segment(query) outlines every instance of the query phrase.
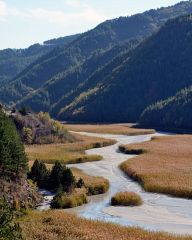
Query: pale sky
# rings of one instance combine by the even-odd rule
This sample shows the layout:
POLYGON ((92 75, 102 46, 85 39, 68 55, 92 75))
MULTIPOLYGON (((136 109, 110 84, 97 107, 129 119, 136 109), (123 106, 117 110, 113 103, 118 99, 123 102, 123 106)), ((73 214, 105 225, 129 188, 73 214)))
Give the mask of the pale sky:
POLYGON ((23 48, 37 42, 41 43, 45 40, 82 32, 86 31, 94 27, 98 24, 108 19, 116 18, 120 16, 126 16, 145 11, 154 8, 159 8, 159 7, 172 5, 179 2, 178 0, 0 0, 0 28, 1 32, 0 49, 9 48, 23 48))

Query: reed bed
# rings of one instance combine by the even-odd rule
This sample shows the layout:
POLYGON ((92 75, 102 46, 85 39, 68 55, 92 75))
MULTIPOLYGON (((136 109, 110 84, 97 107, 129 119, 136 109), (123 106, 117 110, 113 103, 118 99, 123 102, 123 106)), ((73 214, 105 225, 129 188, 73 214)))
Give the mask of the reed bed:
POLYGON ((83 219, 60 210, 52 210, 44 212, 33 212, 19 221, 22 227, 24 236, 26 240, 52 240, 50 239, 59 240, 192 240, 192 237, 188 236, 176 236, 167 234, 162 232, 156 233, 142 230, 138 228, 123 227, 118 225, 106 223, 98 221, 94 221, 83 219))
POLYGON ((103 177, 96 177, 85 174, 84 172, 80 170, 75 168, 71 168, 72 171, 77 180, 79 180, 81 177, 84 180, 85 186, 87 190, 87 195, 96 195, 106 193, 109 189, 109 181, 103 177))
POLYGON ((69 130, 79 132, 89 132, 94 133, 113 134, 128 135, 132 136, 137 135, 150 134, 155 132, 155 130, 151 129, 145 129, 135 128, 133 124, 65 124, 65 127, 69 130))
POLYGON ((142 205, 143 202, 140 196, 137 194, 133 192, 119 192, 115 194, 111 199, 111 205, 114 206, 138 206, 142 205))
POLYGON ((126 146, 128 151, 132 150, 143 149, 144 154, 138 156, 125 162, 120 166, 123 171, 129 176, 140 183, 146 191, 153 192, 168 194, 177 197, 187 198, 192 199, 192 143, 192 135, 174 135, 176 136, 159 137, 153 138, 152 141, 139 144, 129 145, 126 146))
POLYGON ((77 134, 75 134, 76 140, 77 141, 73 143, 59 144, 53 144, 33 145, 25 146, 26 151, 28 158, 30 161, 39 160, 44 162, 45 163, 49 164, 53 164, 56 162, 54 161, 59 161, 63 163, 64 164, 89 162, 94 161, 98 161, 102 159, 102 157, 97 155, 87 155, 85 154, 85 150, 93 148, 101 147, 111 145, 115 143, 116 142, 112 140, 108 140, 101 138, 89 137, 85 136, 81 136, 77 134))
POLYGON ((72 194, 71 192, 70 194, 64 193, 57 195, 53 198, 53 200, 51 204, 51 208, 56 209, 65 209, 72 208, 83 205, 84 204, 88 203, 86 192, 86 189, 82 189, 84 188, 80 189, 75 189, 72 194))

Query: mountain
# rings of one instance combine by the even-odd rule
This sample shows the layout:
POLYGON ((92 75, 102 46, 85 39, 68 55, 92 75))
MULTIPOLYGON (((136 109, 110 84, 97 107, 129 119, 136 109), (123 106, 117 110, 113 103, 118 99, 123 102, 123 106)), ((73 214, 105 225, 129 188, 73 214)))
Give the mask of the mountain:
POLYGON ((57 75, 48 82, 42 86, 42 87, 28 95, 18 102, 17 105, 24 106, 32 106, 33 110, 37 112, 41 110, 48 111, 53 113, 59 111, 61 107, 63 107, 64 102, 61 100, 66 98, 70 100, 73 95, 77 96, 78 92, 78 86, 82 86, 85 81, 96 71, 100 69, 108 63, 114 58, 121 53, 122 54, 125 52, 129 51, 135 47, 139 43, 136 41, 131 41, 127 44, 118 45, 109 49, 105 51, 98 51, 92 55, 82 64, 76 66, 70 70, 57 75))
POLYGON ((164 128, 177 129, 192 129, 192 87, 188 87, 190 88, 184 89, 179 92, 174 96, 162 101, 160 101, 148 107, 147 108, 142 114, 140 118, 140 123, 145 126, 151 126, 164 128))
MULTIPOLYGON (((89 79, 95 72, 98 77, 97 81, 102 81, 102 77, 98 76, 98 71, 108 63, 108 57, 106 57, 107 61, 102 63, 102 67, 98 64, 94 66, 89 64, 91 59, 95 57, 94 61, 98 63, 100 60, 102 53, 111 53, 113 47, 118 47, 126 42, 128 43, 127 52, 128 56, 133 49, 132 46, 129 50, 130 45, 129 41, 134 41, 139 42, 148 37, 159 29, 168 19, 192 12, 192 1, 186 1, 171 7, 155 10, 151 10, 141 14, 134 15, 130 17, 124 17, 104 22, 92 30, 80 35, 77 39, 66 46, 61 46, 56 48, 52 51, 40 58, 22 72, 11 82, 0 89, 0 100, 8 104, 19 101, 24 105, 29 103, 32 109, 39 105, 38 110, 44 110, 44 102, 45 104, 46 110, 48 105, 48 110, 55 112, 54 107, 58 102, 61 103, 63 98, 70 94, 86 82, 88 85, 89 79), (80 78, 81 72, 86 72, 85 77, 80 78), (53 81, 58 83, 56 85, 52 85, 53 81), (27 95, 26 101, 22 99, 27 95), (86 73, 89 73, 89 77, 87 77, 86 73), (96 54, 99 55, 97 60, 96 54), (59 99, 57 98, 59 91, 59 99)), ((122 64, 120 60, 125 61, 120 56, 118 65, 122 64)), ((64 104, 61 108, 66 108, 64 104)), ((62 114, 59 115, 63 118, 62 114)))
POLYGON ((0 50, 0 85, 4 85, 5 83, 10 81, 18 74, 22 71, 28 66, 36 60, 42 56, 46 54, 52 50, 57 46, 62 45, 66 45, 75 40, 79 35, 79 34, 75 35, 74 35, 46 41, 41 45, 42 44, 35 44, 25 49, 10 49, 0 50))
POLYGON ((138 46, 137 48, 130 53, 126 53, 105 67, 95 74, 88 80, 89 84, 81 89, 80 93, 76 96, 60 110, 58 117, 63 120, 90 121, 94 121, 98 122, 103 121, 115 121, 119 122, 123 121, 128 122, 137 121, 140 115, 145 108, 155 102, 173 95, 182 88, 189 87, 192 83, 191 75, 192 75, 192 22, 192 15, 180 17, 169 21, 158 32, 138 46))

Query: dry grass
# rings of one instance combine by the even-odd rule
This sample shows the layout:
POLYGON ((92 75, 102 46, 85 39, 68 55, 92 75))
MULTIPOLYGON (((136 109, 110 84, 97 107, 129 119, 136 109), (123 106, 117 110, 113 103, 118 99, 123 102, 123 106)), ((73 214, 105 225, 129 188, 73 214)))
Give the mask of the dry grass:
POLYGON ((51 208, 56 209, 63 209, 72 208, 83 205, 84 204, 88 203, 86 192, 86 190, 82 188, 83 189, 76 189, 70 194, 65 193, 57 195, 53 198, 51 205, 51 208))
POLYGON ((26 240, 84 240, 192 240, 192 237, 178 237, 171 235, 163 233, 154 233, 142 230, 138 228, 130 228, 122 227, 117 225, 105 223, 97 221, 92 221, 80 218, 73 215, 68 214, 61 210, 57 210, 51 211, 52 210, 42 213, 38 212, 34 212, 30 214, 22 219, 21 224, 23 231, 26 240))
POLYGON ((52 164, 56 162, 54 161, 59 161, 65 164, 74 163, 79 163, 91 161, 96 161, 101 160, 101 157, 97 155, 87 155, 85 154, 85 150, 96 147, 101 147, 113 144, 116 142, 112 140, 107 140, 100 138, 81 136, 77 134, 75 134, 77 141, 73 143, 59 144, 51 144, 37 145, 33 145, 27 146, 25 147, 27 155, 30 161, 39 160, 44 162, 45 163, 52 164))
POLYGON ((119 192, 115 194, 111 199, 111 205, 116 206, 138 206, 142 205, 143 202, 142 201, 141 197, 137 194, 133 192, 119 192))
POLYGON ((89 195, 93 195, 102 194, 108 191, 109 189, 109 184, 108 180, 103 177, 96 177, 85 174, 84 172, 78 169, 74 168, 71 169, 73 173, 77 180, 79 180, 81 177, 84 180, 85 186, 87 190, 87 194, 89 195))
POLYGON ((152 129, 143 129, 135 128, 134 129, 133 124, 65 124, 64 126, 69 130, 79 132, 89 132, 94 133, 113 134, 120 134, 133 136, 134 135, 140 135, 153 133, 156 132, 152 129))
POLYGON ((192 198, 192 135, 174 135, 176 136, 161 137, 155 138, 151 141, 140 144, 128 145, 127 148, 129 150, 143 149, 145 153, 133 159, 127 161, 121 165, 121 169, 131 177, 135 180, 140 182, 143 186, 146 191, 162 193, 167 194, 174 196, 186 198, 192 198))

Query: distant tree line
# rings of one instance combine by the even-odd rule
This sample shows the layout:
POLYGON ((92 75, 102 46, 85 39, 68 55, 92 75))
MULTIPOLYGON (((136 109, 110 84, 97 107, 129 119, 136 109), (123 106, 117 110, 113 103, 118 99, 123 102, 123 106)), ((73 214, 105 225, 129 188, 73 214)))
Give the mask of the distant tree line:
POLYGON ((141 116, 140 121, 141 125, 149 127, 149 126, 173 129, 182 129, 191 130, 192 128, 192 87, 189 87, 179 92, 174 96, 162 101, 160 101, 152 105, 147 108, 146 109, 141 116))

